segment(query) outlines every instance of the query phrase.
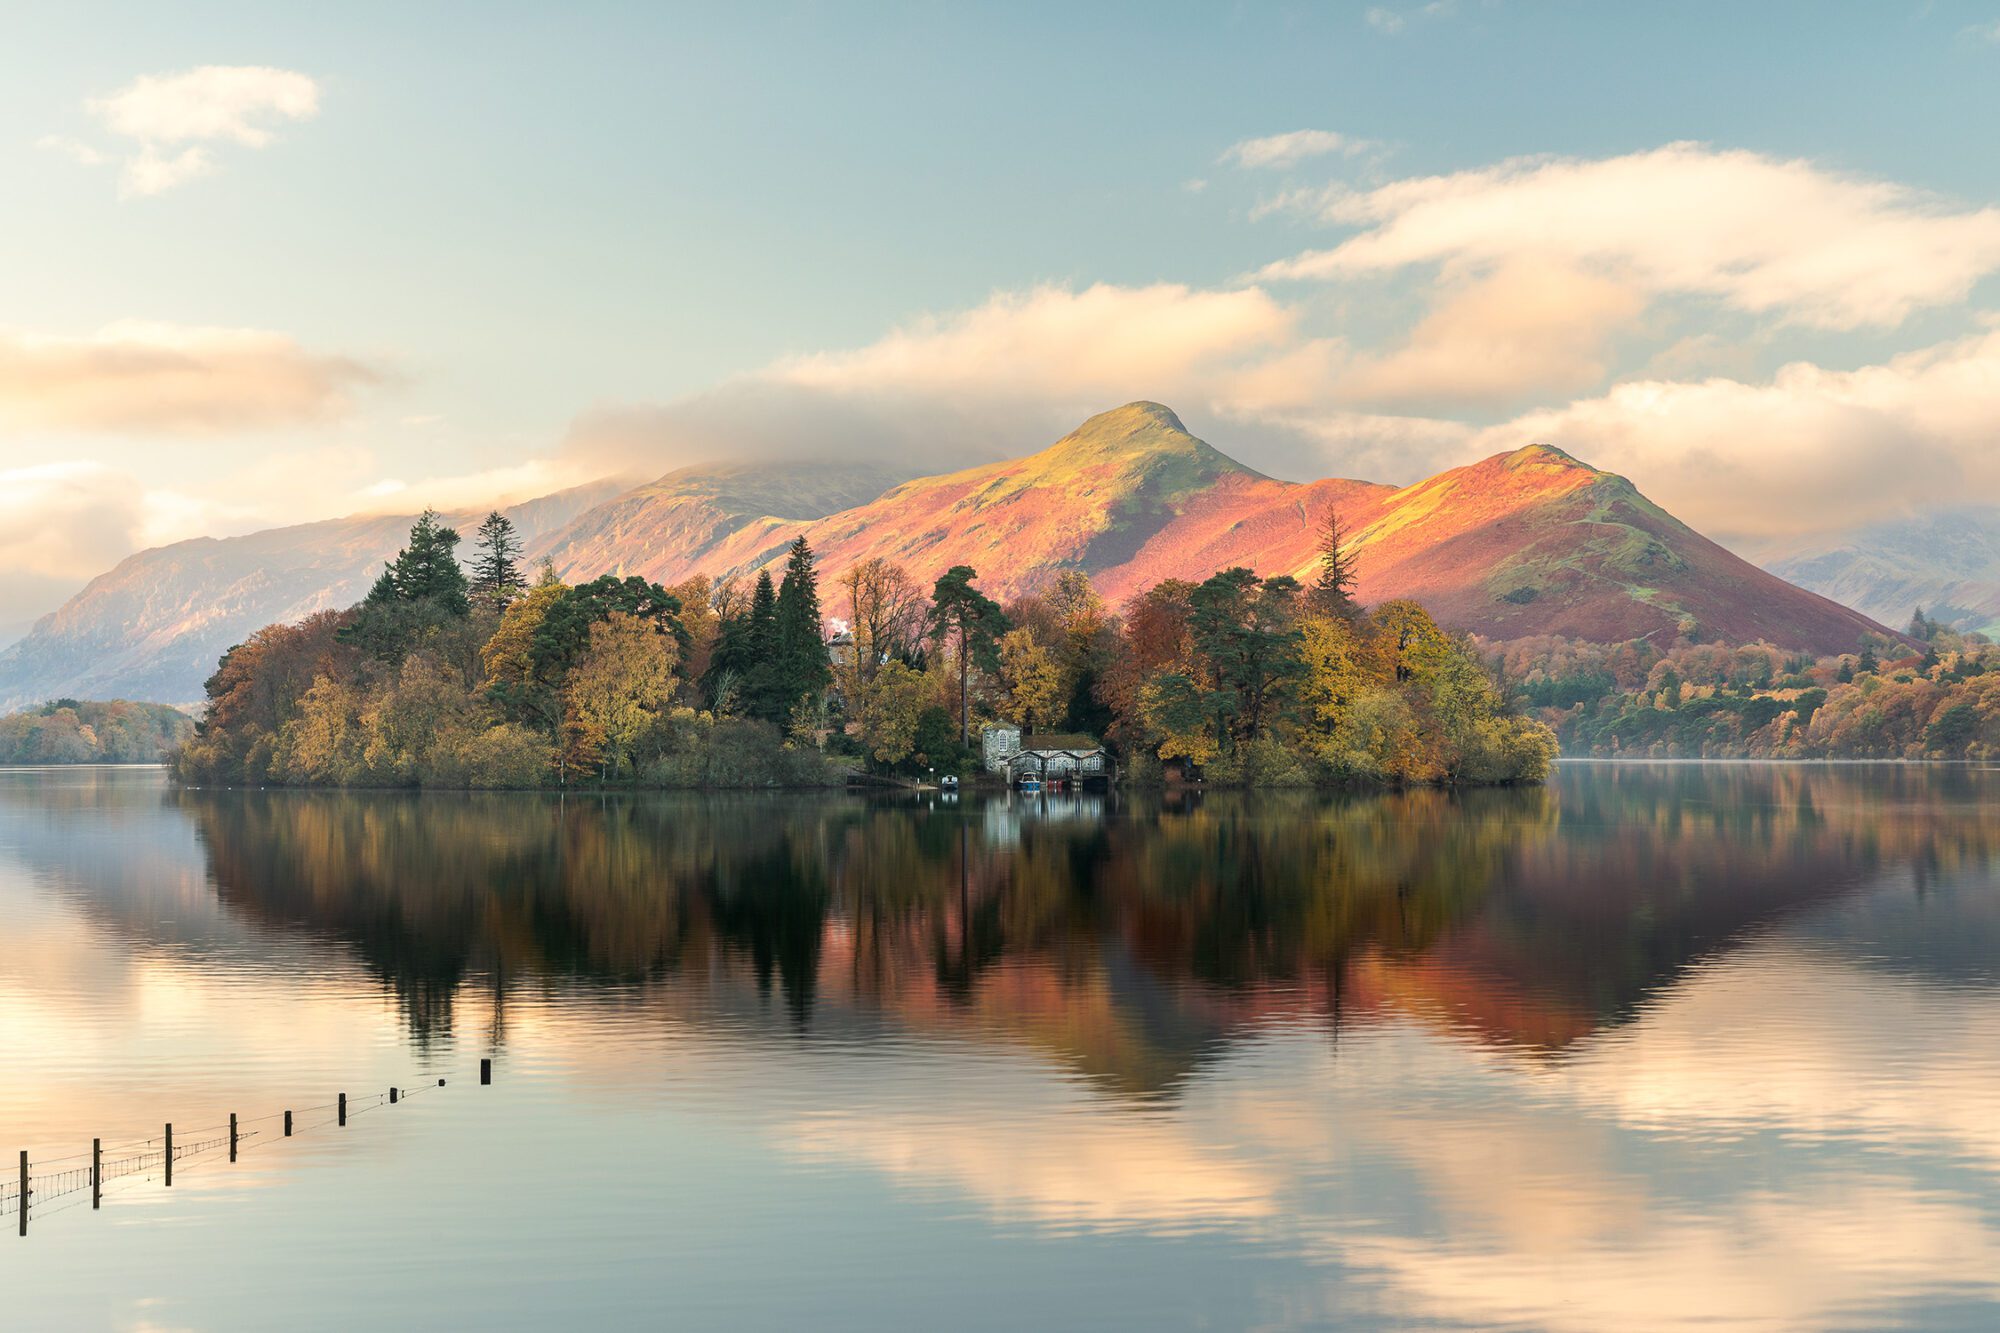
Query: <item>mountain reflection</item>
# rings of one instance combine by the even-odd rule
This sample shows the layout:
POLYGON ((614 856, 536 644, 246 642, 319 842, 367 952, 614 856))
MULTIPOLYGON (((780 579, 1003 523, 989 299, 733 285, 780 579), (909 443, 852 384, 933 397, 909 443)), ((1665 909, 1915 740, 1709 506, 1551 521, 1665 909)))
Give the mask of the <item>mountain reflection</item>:
POLYGON ((481 1025, 513 984, 554 981, 616 993, 654 982, 764 995, 780 1021, 807 1035, 834 1015, 878 1016, 916 1029, 973 1030, 1047 1050, 1108 1087, 1135 1096, 1167 1091, 1219 1046, 1274 1019, 1307 1019, 1333 1032, 1395 1013, 1528 1053, 1553 1053, 1631 1018, 1676 977, 1789 913, 1900 876, 1915 890, 1990 862, 2000 831, 1980 800, 1986 774, 1884 767, 1569 768, 1552 790, 1330 797, 1287 793, 1185 799, 877 800, 814 797, 592 798, 272 792, 184 792, 168 797, 192 818, 225 907, 273 928, 330 933, 350 943, 393 991, 420 1042, 453 1035, 460 995, 476 992, 481 1025))

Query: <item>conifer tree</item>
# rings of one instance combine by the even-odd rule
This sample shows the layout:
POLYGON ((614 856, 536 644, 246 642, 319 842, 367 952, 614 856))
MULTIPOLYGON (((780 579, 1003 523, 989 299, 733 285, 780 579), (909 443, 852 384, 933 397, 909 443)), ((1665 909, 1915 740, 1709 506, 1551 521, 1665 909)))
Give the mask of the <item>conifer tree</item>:
POLYGON ((525 588, 518 562, 523 546, 511 521, 498 511, 490 512, 478 530, 477 553, 474 561, 470 592, 475 598, 501 610, 525 588))
POLYGON ((1346 549, 1337 512, 1329 507, 1322 532, 1320 547, 1320 574, 1309 592, 1308 603, 1313 610, 1347 619, 1354 619, 1361 611, 1353 597, 1356 581, 1353 555, 1346 549))
POLYGON ((998 641, 1010 626, 1001 607, 973 586, 977 575, 973 567, 955 565, 935 582, 929 623, 930 638, 941 644, 955 642, 959 678, 961 744, 969 745, 969 700, 970 670, 975 664, 990 673, 999 671, 998 641))
POLYGON ((776 643, 773 704, 778 707, 778 719, 786 720, 801 701, 820 698, 832 683, 831 662, 822 619, 812 552, 803 535, 793 542, 774 604, 776 643))

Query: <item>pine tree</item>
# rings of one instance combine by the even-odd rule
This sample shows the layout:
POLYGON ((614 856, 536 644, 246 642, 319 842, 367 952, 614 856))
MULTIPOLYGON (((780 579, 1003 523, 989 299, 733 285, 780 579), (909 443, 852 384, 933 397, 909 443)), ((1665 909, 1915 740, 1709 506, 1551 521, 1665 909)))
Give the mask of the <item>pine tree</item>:
POLYGON ((801 701, 820 698, 832 683, 832 670, 817 591, 814 557, 803 535, 791 545, 783 580, 776 594, 774 609, 776 644, 773 703, 781 720, 788 719, 801 701))
POLYGON ((525 588, 518 564, 522 544, 511 521, 498 511, 490 512, 478 530, 477 553, 474 561, 470 591, 473 596, 497 609, 502 609, 525 588))
POLYGON ((1328 508, 1320 544, 1320 574, 1308 594, 1308 603, 1313 610, 1347 619, 1354 619, 1361 610, 1353 597, 1356 581, 1353 556, 1345 547, 1337 512, 1328 508))
POLYGON ((386 594, 403 603, 432 602, 450 614, 463 616, 469 612, 468 581, 454 554, 461 539, 458 531, 442 524, 436 511, 427 507, 411 530, 409 542, 388 565, 385 579, 379 579, 369 596, 372 602, 386 594))
POLYGON ((969 745, 969 692, 971 667, 976 664, 989 672, 999 672, 998 643, 1009 626, 1001 607, 973 586, 977 573, 971 566, 955 565, 935 582, 929 623, 930 638, 941 644, 956 640, 960 701, 961 745, 969 745))

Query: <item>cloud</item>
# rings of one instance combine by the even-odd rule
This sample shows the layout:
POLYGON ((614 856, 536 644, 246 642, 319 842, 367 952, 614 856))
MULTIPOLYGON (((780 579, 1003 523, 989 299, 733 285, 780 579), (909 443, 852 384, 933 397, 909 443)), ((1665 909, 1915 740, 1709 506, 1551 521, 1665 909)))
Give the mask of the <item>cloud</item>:
POLYGON ((1341 374, 1337 391, 1345 400, 1384 406, 1451 404, 1482 407, 1508 403, 1537 392, 1576 392, 1601 383, 1606 372, 1604 345, 1609 335, 1638 316, 1646 304, 1643 296, 1624 284, 1548 260, 1524 257, 1510 260, 1489 274, 1448 287, 1400 349, 1356 358, 1341 374))
POLYGON ((1386 35, 1394 35, 1401 32, 1406 26, 1406 19, 1396 12, 1380 7, 1370 7, 1364 16, 1366 23, 1375 30, 1386 35))
POLYGON ((1239 141, 1221 154, 1220 161, 1232 161, 1245 168, 1281 168, 1291 166, 1308 158, 1333 154, 1351 157, 1371 150, 1377 146, 1373 141, 1348 137, 1333 131, 1307 129, 1239 141))
POLYGON ((1812 163, 1678 142, 1659 149, 1603 160, 1528 158, 1450 175, 1405 179, 1363 192, 1336 187, 1320 196, 1321 220, 1360 229, 1344 243, 1268 265, 1263 279, 1348 279, 1424 265, 1474 272, 1533 257, 1596 273, 1650 294, 1703 297, 1744 312, 1829 330, 1895 326, 1917 309, 1963 302, 1976 281, 2000 267, 2000 208, 1960 208, 1903 185, 1834 172, 1812 163))
POLYGON ((143 76, 110 97, 90 100, 89 108, 110 132, 142 143, 157 144, 223 140, 261 149, 272 141, 271 120, 310 120, 319 110, 319 87, 311 77, 294 71, 258 66, 204 66, 177 74, 143 76))
POLYGON ((354 359, 309 353, 289 337, 266 331, 123 322, 82 338, 0 331, 0 424, 18 429, 196 435, 296 425, 338 418, 349 410, 356 392, 382 381, 382 373, 354 359))
POLYGON ((1215 290, 1168 284, 1132 288, 1099 284, 1079 290, 1050 285, 996 294, 972 309, 914 320, 859 348, 788 357, 712 389, 664 404, 605 406, 577 419, 564 449, 603 468, 654 470, 722 458, 860 460, 893 464, 915 476, 1017 454, 1059 437, 1087 416, 1139 398, 1176 406, 1194 429, 1223 415, 1244 425, 1230 443, 1254 466, 1317 465, 1318 444, 1305 448, 1284 414, 1305 408, 1338 410, 1327 391, 1338 345, 1301 336, 1298 313, 1258 288, 1215 290))
POLYGON ((1729 535, 1828 532, 1900 513, 1917 512, 1956 497, 2000 492, 2000 328, 1846 371, 1802 361, 1786 365, 1761 384, 1719 376, 1696 381, 1630 380, 1598 396, 1528 413, 1474 436, 1469 452, 1482 455, 1536 441, 1550 442, 1601 467, 1628 474, 1650 497, 1699 530, 1729 535))
MULTIPOLYGON (((106 132, 137 146, 121 160, 120 197, 154 196, 218 169, 212 145, 228 144, 261 150, 274 141, 274 124, 307 120, 318 113, 320 89, 314 78, 295 71, 259 66, 205 66, 178 73, 142 76, 110 96, 90 99, 85 105, 106 132)), ((50 135, 39 141, 42 147, 64 153, 85 166, 98 166, 118 159, 119 155, 67 136, 50 135)))

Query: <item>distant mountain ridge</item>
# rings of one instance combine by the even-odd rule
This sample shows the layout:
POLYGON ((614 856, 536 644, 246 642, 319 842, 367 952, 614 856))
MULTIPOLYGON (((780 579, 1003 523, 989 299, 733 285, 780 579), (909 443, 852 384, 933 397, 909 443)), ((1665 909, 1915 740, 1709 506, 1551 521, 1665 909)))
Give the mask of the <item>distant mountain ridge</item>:
POLYGON ((1920 607, 1929 617, 1957 629, 2000 634, 2000 506, 1951 506, 1923 515, 1871 524, 1836 536, 1769 545, 1757 552, 1764 567, 1779 576, 1851 606, 1887 624, 1901 628, 1920 607))
MULTIPOLYGON (((1630 483, 1547 446, 1531 445, 1403 487, 1336 478, 1296 484, 1262 475, 1190 433, 1167 406, 1141 401, 1097 415, 1051 446, 1028 456, 930 477, 878 463, 721 464, 681 469, 637 488, 587 487, 514 508, 531 559, 547 555, 570 580, 611 572, 673 582, 695 573, 742 575, 772 562, 801 534, 815 547, 825 579, 871 556, 899 562, 925 584, 954 564, 974 565, 990 595, 1013 596, 1044 585, 1063 569, 1085 570, 1114 606, 1163 578, 1198 580, 1231 564, 1311 578, 1325 513, 1337 512, 1356 558, 1362 600, 1416 596, 1446 625, 1504 639, 1551 633, 1598 640, 1669 639, 1691 626, 1702 636, 1823 652, 1851 650, 1876 622, 1742 561, 1645 499, 1630 483)), ((194 701, 218 654, 261 625, 356 601, 407 533, 409 516, 343 520, 160 548, 121 562, 0 656, 0 706, 74 693, 194 701)), ((453 516, 468 531, 477 516, 453 516)))

